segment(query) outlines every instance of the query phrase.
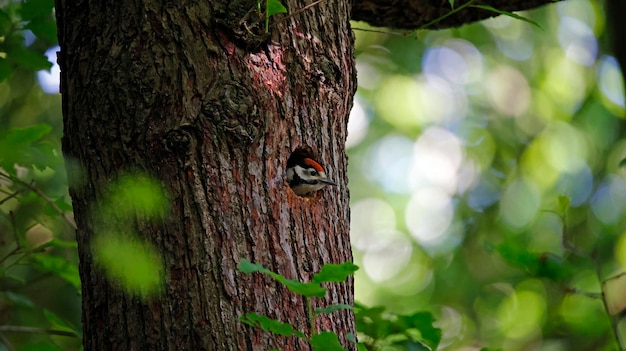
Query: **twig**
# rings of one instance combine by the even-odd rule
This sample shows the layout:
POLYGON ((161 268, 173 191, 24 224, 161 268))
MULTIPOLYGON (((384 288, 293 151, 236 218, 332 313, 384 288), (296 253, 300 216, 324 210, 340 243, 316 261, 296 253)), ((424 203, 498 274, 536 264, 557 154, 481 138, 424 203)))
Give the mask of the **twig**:
POLYGON ((293 13, 286 16, 280 19, 274 21, 272 26, 274 26, 278 23, 282 22, 299 14, 320 3, 324 1, 325 0, 317 0, 312 3, 301 8, 297 10, 293 13))
POLYGON ((58 206, 58 205, 48 197, 45 193, 35 186, 20 179, 6 174, 0 171, 0 175, 7 179, 17 183, 36 193, 37 195, 45 201, 75 230, 77 229, 76 224, 69 218, 66 215, 58 206))
POLYGON ((387 31, 373 29, 357 28, 351 28, 356 31, 371 32, 384 34, 400 36, 404 36, 404 34, 403 33, 387 31))
POLYGON ((9 351, 15 351, 15 350, 9 341, 4 335, 5 334, 0 333, 0 341, 5 345, 8 350, 9 351))
POLYGON ((10 332, 27 333, 46 334, 63 336, 72 337, 79 337, 75 332, 62 330, 50 329, 31 327, 18 326, 6 325, 0 325, 0 332, 10 332))
MULTIPOLYGON (((612 328, 613 333, 617 342, 619 350, 624 350, 623 342, 620 336, 619 325, 619 319, 612 315, 609 308, 606 294, 605 287, 606 280, 601 283, 601 293, 603 297, 602 302, 606 313, 610 320, 612 328)), ((595 264, 597 278, 601 281, 602 272, 601 263, 597 256, 595 249, 591 256, 595 264)))
POLYGON ((429 22, 412 31, 405 33, 406 36, 416 33, 421 30, 427 29, 427 28, 436 23, 441 21, 446 18, 466 8, 473 4, 474 0, 471 0, 466 3, 460 6, 429 22))

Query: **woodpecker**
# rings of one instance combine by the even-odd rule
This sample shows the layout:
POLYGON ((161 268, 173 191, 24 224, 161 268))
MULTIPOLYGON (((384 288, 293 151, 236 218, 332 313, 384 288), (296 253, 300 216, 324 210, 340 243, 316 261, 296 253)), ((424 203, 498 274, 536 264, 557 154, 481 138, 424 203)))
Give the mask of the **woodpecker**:
POLYGON ((322 166, 317 162, 311 158, 301 153, 294 152, 287 162, 287 179, 288 183, 294 192, 300 196, 306 196, 314 192, 319 190, 328 185, 336 186, 337 184, 327 177, 322 166))

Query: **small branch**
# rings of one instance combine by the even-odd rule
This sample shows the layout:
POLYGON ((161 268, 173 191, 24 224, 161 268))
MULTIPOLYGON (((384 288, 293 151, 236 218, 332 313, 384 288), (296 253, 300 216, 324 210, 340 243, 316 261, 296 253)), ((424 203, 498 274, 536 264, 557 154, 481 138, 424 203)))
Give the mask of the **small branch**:
MULTIPOLYGON (((612 315, 609 308, 605 289, 605 285, 608 280, 606 280, 601 283, 601 293, 603 297, 602 300, 605 311, 610 320, 614 336, 618 345, 618 350, 624 350, 623 342, 620 336, 619 325, 619 319, 612 315)), ((602 270, 602 265, 597 255, 595 249, 591 256, 595 264, 597 278, 601 282, 602 270)), ((614 277, 610 279, 617 279, 614 277)))
POLYGON ((4 335, 5 334, 0 333, 0 342, 2 342, 6 347, 8 351, 15 351, 15 350, 9 341, 4 335))
POLYGON ((61 336, 74 337, 78 337, 75 332, 61 330, 40 328, 32 327, 16 326, 8 325, 0 325, 0 332, 12 332, 23 333, 44 334, 57 335, 61 336))
POLYGON ((282 22, 299 14, 320 3, 324 1, 325 0, 317 0, 312 3, 301 8, 297 10, 293 13, 286 16, 278 20, 274 21, 272 26, 274 26, 278 23, 282 22))
POLYGON ((304 296, 306 303, 308 311, 309 316, 310 328, 310 337, 312 337, 316 334, 315 325, 315 312, 313 309, 310 297, 304 296))
POLYGON ((471 0, 466 3, 435 19, 412 31, 406 33, 407 36, 418 32, 418 31, 426 29, 436 23, 441 21, 450 16, 472 5, 474 1, 475 0, 471 0))
POLYGON ((58 206, 58 205, 48 197, 45 193, 35 186, 30 183, 25 182, 19 178, 8 175, 0 171, 0 175, 9 180, 17 183, 23 186, 37 194, 41 198, 49 204, 75 231, 77 229, 76 224, 69 218, 66 215, 58 206))
POLYGON ((352 28, 353 30, 358 31, 369 32, 385 34, 390 35, 400 36, 404 36, 404 34, 403 33, 387 31, 373 29, 357 28, 352 28))

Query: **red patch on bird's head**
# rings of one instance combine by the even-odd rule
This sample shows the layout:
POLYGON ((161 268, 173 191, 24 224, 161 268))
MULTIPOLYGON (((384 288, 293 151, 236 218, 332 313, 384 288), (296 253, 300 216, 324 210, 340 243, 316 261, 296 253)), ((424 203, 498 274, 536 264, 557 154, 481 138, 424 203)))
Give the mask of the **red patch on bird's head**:
POLYGON ((324 172, 324 170, 321 165, 312 159, 310 158, 305 158, 304 161, 305 164, 314 168, 319 172, 324 172))

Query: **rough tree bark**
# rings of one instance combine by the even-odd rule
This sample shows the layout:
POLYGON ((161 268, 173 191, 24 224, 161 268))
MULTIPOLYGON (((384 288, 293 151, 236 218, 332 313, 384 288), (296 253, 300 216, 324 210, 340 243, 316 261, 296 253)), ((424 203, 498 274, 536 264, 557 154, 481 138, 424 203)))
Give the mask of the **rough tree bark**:
MULTIPOLYGON (((242 325, 237 318, 249 310, 288 322, 301 330, 307 330, 307 311, 303 301, 264 277, 241 275, 235 268, 242 258, 257 262, 290 278, 308 280, 325 263, 337 263, 351 260, 345 148, 346 124, 356 86, 353 52, 353 35, 349 26, 350 5, 348 1, 321 1, 307 8, 311 1, 283 0, 290 14, 272 17, 269 35, 264 32, 264 21, 257 17, 255 0, 168 1, 154 0, 57 0, 64 124, 63 150, 67 158, 81 167, 81 176, 68 172, 76 220, 83 294, 84 350, 298 350, 309 348, 297 338, 275 337, 242 325), (141 171, 158 179, 167 191, 172 204, 166 219, 157 224, 136 219, 134 230, 158 249, 164 260, 166 287, 161 296, 144 301, 126 294, 94 264, 91 246, 96 221, 89 216, 89 208, 103 199, 108 185, 121 173, 141 171), (291 151, 304 147, 323 163, 339 187, 325 189, 311 199, 297 197, 285 182, 285 166, 291 151)), ((343 334, 356 332, 352 312, 342 311, 320 319, 317 328, 343 334)), ((352 282, 329 285, 329 298, 322 303, 353 303, 353 286, 352 282)), ((439 8, 450 7, 447 0, 431 2, 439 8)), ((343 339, 345 347, 355 348, 343 339)))

